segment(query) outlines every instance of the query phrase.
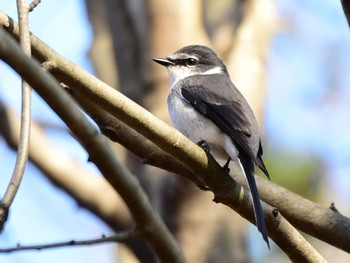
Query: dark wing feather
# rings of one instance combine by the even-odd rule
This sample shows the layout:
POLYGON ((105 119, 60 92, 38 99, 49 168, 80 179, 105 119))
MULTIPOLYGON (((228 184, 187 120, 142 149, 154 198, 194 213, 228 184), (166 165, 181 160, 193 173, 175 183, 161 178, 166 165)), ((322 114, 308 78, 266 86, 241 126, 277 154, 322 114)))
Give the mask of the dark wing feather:
MULTIPOLYGON (((200 113, 205 116, 218 126, 221 130, 231 137, 235 145, 239 146, 239 148, 249 155, 255 161, 256 155, 248 142, 251 136, 251 123, 245 110, 240 102, 238 102, 237 97, 233 96, 234 88, 232 82, 220 83, 220 85, 227 85, 221 90, 217 90, 217 84, 204 82, 206 86, 196 84, 196 80, 188 83, 183 83, 181 91, 182 96, 200 113)), ((239 93, 234 94, 243 98, 242 95, 239 93)), ((214 81, 207 78, 206 81, 214 81)))

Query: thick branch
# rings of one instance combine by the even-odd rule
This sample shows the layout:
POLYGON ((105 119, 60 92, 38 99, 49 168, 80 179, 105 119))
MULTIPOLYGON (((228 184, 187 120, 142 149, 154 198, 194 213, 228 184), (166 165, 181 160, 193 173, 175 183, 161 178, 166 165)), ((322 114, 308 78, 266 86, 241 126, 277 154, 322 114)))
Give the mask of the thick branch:
POLYGON ((14 40, 0 27, 0 57, 11 66, 32 85, 43 98, 68 126, 79 140, 90 155, 90 159, 94 162, 106 178, 124 199, 128 206, 140 229, 163 262, 185 262, 184 258, 174 239, 168 231, 157 212, 153 210, 146 195, 135 178, 115 158, 113 153, 104 139, 95 129, 74 104, 71 98, 62 89, 53 77, 42 70, 39 64, 25 55, 20 49, 14 40))
MULTIPOLYGON (((268 181, 260 177, 256 177, 260 195, 264 201, 273 206, 278 208, 285 217, 294 225, 304 232, 316 237, 340 248, 346 251, 348 250, 347 242, 349 241, 350 222, 348 218, 337 212, 331 209, 323 207, 300 196, 268 181)), ((77 99, 84 109, 97 123, 108 137, 121 144, 136 155, 145 163, 185 176, 193 181, 196 175, 176 159, 162 150, 152 142, 141 135, 107 112, 73 92, 73 96, 77 99)), ((241 174, 234 177, 239 183, 247 188, 245 178, 241 174)))
MULTIPOLYGON (((254 217, 251 203, 248 192, 246 191, 230 177, 226 174, 210 155, 206 155, 204 151, 179 133, 157 119, 152 115, 130 100, 105 84, 88 74, 77 66, 69 63, 51 50, 47 53, 41 54, 41 58, 49 56, 55 67, 53 71, 60 80, 62 80, 77 92, 101 107, 106 111, 122 120, 131 127, 153 142, 164 151, 170 153, 184 165, 188 169, 199 176, 210 188, 215 194, 216 199, 232 208, 250 221, 254 223, 254 217)), ((271 207, 264 205, 265 215, 269 228, 269 233, 272 239, 293 259, 299 256, 304 257, 302 262, 322 262, 322 258, 303 238, 292 226, 288 224, 282 216, 276 217, 271 207)), ((32 40, 38 43, 38 48, 47 48, 43 43, 39 43, 38 39, 32 40)), ((15 67, 16 63, 12 65, 22 74, 26 73, 15 67)))

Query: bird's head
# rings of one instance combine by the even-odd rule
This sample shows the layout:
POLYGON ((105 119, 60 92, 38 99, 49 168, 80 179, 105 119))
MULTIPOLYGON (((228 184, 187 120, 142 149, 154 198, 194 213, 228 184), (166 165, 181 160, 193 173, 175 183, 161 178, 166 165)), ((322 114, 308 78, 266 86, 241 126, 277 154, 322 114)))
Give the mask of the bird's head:
POLYGON ((178 81, 190 76, 196 75, 215 74, 226 74, 228 75, 226 67, 223 62, 216 54, 213 50, 208 47, 200 45, 191 45, 182 48, 174 53, 164 58, 155 58, 152 60, 166 67, 170 78, 171 86, 172 86, 178 81))

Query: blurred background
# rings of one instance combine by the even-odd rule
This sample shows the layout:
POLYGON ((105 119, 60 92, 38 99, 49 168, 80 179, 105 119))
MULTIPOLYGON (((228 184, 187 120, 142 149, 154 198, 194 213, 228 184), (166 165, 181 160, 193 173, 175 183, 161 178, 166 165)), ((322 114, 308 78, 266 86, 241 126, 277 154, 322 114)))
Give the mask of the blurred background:
MULTIPOLYGON (((166 101, 169 82, 164 68, 152 64, 151 57, 167 56, 187 44, 203 44, 212 47, 226 63, 233 81, 247 98, 258 117, 263 135, 264 155, 273 182, 327 207, 333 202, 342 214, 349 216, 350 158, 350 81, 348 74, 350 67, 350 46, 349 29, 339 1, 331 0, 259 0, 241 1, 237 0, 167 1, 158 0, 140 1, 119 1, 64 0, 59 1, 43 1, 30 15, 30 30, 57 52, 82 67, 113 87, 118 89, 165 121, 169 122, 166 101)), ((211 203, 211 196, 201 192, 184 180, 159 170, 143 166, 135 157, 117 148, 118 156, 140 180, 162 214, 172 217, 173 222, 166 220, 179 240, 190 262, 289 262, 288 258, 275 245, 268 251, 256 228, 228 209, 211 203), (163 189, 174 189, 165 197, 163 189), (165 207, 174 204, 174 211, 165 207)), ((29 163, 21 186, 10 212, 10 217, 0 238, 0 247, 60 241, 96 237, 113 233, 109 227, 90 212, 78 206, 72 198, 51 183, 34 164, 29 163)), ((128 250, 114 244, 106 244, 86 247, 75 247, 0 255, 0 262, 138 262, 128 256, 128 250)), ((33 104, 33 119, 44 128, 47 136, 65 155, 74 160, 91 173, 98 173, 93 165, 87 162, 88 155, 77 142, 67 133, 64 125, 43 101, 35 93, 33 104)), ((0 100, 10 109, 20 112, 20 78, 4 63, 0 61, 0 100)), ((4 193, 13 170, 16 154, 0 136, 0 195, 4 193)), ((349 255, 322 242, 306 236, 321 254, 331 262, 350 262, 349 255)), ((17 20, 16 1, 0 1, 0 10, 17 20)))

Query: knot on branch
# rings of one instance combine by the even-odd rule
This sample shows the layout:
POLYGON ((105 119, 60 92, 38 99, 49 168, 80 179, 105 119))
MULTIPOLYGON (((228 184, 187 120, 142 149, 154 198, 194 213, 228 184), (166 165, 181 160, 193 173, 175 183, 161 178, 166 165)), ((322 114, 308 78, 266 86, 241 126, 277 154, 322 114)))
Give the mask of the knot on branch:
POLYGON ((278 217, 279 215, 280 214, 278 209, 276 208, 275 207, 272 211, 272 214, 274 218, 278 217))

